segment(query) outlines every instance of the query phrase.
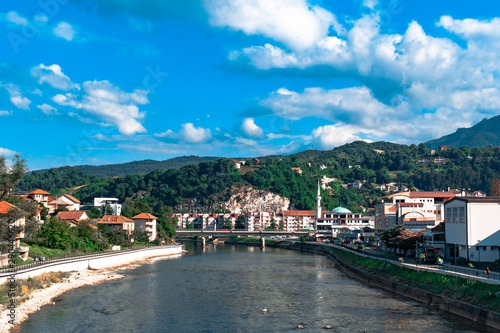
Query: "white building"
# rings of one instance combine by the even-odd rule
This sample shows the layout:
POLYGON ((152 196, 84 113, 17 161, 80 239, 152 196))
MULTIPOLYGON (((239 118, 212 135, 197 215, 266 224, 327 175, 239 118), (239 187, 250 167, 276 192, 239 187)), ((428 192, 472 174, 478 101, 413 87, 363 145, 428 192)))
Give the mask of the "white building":
POLYGON ((107 216, 108 215, 121 215, 122 206, 117 198, 94 198, 94 207, 96 207, 100 209, 101 213, 102 213, 104 208, 106 205, 106 203, 109 203, 113 211, 111 212, 105 212, 107 216))
POLYGON ((446 249, 446 259, 451 260, 461 257, 473 262, 475 261, 492 262, 500 259, 500 197, 457 197, 445 203, 445 227, 446 249))
POLYGON ((401 225, 406 229, 430 229, 444 221, 444 203, 456 196, 454 192, 436 191, 409 191, 407 192, 401 192, 389 195, 383 198, 384 203, 380 204, 375 207, 375 224, 376 232, 388 230, 397 225, 401 225))
POLYGON ((281 221, 282 217, 277 216, 277 214, 273 212, 249 212, 244 216, 245 226, 246 231, 253 231, 264 230, 271 226, 273 219, 277 227, 281 221))
POLYGON ((366 216, 362 216, 362 213, 352 213, 349 209, 342 207, 338 207, 330 211, 323 211, 320 218, 316 218, 316 224, 315 229, 320 233, 327 234, 336 237, 341 230, 346 227, 357 227, 361 229, 371 226, 373 227, 373 222, 370 217, 366 216))
POLYGON ((283 211, 283 222, 285 231, 294 231, 306 228, 314 227, 315 222, 316 212, 314 211, 294 211, 283 211))

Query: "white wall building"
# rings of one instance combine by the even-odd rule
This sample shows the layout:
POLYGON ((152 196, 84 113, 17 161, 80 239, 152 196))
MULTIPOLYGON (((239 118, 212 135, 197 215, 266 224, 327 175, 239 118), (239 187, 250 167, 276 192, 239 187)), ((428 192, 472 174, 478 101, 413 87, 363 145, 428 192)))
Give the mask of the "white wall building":
POLYGON ((475 261, 492 262, 500 259, 500 197, 457 197, 445 203, 445 226, 446 248, 446 259, 451 260, 461 257, 473 262, 475 261))
POLYGON ((106 203, 109 203, 113 211, 111 212, 106 212, 107 215, 121 215, 122 206, 119 202, 119 199, 115 198, 94 198, 94 207, 96 207, 100 209, 101 213, 102 213, 104 208, 106 205, 106 203))
POLYGON ((153 216, 152 214, 146 213, 141 213, 131 218, 134 222, 135 226, 134 225, 136 231, 137 230, 142 231, 148 233, 149 237, 149 241, 153 241, 156 239, 157 235, 157 217, 153 216))
POLYGON ((436 191, 409 191, 407 192, 401 192, 389 195, 383 198, 384 203, 380 204, 375 207, 375 224, 376 232, 388 230, 397 225, 401 225, 406 229, 430 229, 444 221, 444 203, 456 196, 454 192, 436 191))

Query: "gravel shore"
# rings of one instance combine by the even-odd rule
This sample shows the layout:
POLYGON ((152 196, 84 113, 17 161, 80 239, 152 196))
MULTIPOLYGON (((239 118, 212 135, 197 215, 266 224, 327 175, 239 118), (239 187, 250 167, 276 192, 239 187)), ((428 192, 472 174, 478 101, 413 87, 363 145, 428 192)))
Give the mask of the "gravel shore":
MULTIPOLYGON (((42 306, 54 303, 52 299, 72 289, 88 285, 94 285, 106 281, 116 280, 125 276, 117 272, 140 266, 139 265, 146 263, 150 263, 167 257, 156 257, 154 258, 144 259, 127 265, 105 269, 97 270, 86 270, 74 272, 66 279, 58 283, 53 284, 47 288, 34 291, 30 296, 29 300, 26 301, 17 306, 15 322, 16 326, 20 324, 29 317, 29 315, 39 310, 42 306)), ((7 317, 9 310, 5 310, 0 313, 0 332, 9 332, 14 326, 8 323, 9 317, 7 317)))

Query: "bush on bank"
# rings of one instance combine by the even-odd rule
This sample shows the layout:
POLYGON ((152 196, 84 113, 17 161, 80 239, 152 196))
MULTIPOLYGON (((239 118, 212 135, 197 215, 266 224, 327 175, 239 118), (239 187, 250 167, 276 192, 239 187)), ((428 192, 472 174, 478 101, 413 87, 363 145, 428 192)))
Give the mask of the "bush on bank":
POLYGON ((419 271, 396 265, 386 261, 369 257, 365 257, 354 253, 322 245, 307 244, 303 244, 296 242, 293 247, 304 249, 319 250, 333 254, 348 264, 362 270, 397 282, 462 301, 496 312, 500 312, 500 285, 489 284, 474 280, 431 272, 423 271, 419 271))

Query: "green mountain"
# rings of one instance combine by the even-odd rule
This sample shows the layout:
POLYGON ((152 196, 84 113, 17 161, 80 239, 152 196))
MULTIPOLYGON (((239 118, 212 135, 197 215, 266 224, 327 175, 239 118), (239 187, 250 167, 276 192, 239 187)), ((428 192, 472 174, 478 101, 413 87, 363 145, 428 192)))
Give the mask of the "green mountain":
POLYGON ((151 160, 134 161, 126 163, 104 165, 98 166, 84 165, 73 167, 89 175, 100 177, 107 177, 124 176, 128 174, 144 174, 156 170, 165 171, 171 169, 179 169, 183 166, 193 164, 198 164, 202 162, 213 161, 220 159, 220 157, 200 157, 192 155, 190 156, 183 156, 161 161, 151 160))
POLYGON ((496 147, 500 146, 500 115, 489 119, 485 118, 480 122, 472 127, 468 128, 459 128, 456 132, 431 141, 426 142, 425 145, 430 149, 436 149, 440 146, 448 146, 451 148, 458 148, 466 145, 470 147, 486 147, 491 146, 496 147))

